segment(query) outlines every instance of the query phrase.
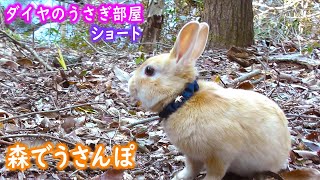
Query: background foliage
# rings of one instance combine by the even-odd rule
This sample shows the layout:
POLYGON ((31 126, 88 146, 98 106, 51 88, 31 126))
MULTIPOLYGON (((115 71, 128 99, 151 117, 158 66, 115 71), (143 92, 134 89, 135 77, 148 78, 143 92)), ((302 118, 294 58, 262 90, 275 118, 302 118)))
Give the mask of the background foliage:
MULTIPOLYGON (((255 38, 257 41, 264 40, 271 41, 275 43, 284 43, 291 41, 297 44, 299 50, 304 53, 312 53, 313 49, 319 47, 320 31, 319 25, 320 21, 320 4, 318 0, 253 0, 254 12, 254 22, 255 38)), ((36 19, 34 19, 32 25, 25 24, 18 20, 9 26, 13 31, 15 36, 20 36, 20 38, 31 38, 33 34, 32 32, 35 31, 35 39, 43 44, 51 45, 57 43, 61 46, 70 48, 75 50, 92 52, 92 49, 84 39, 88 39, 89 35, 88 30, 90 25, 86 24, 81 21, 76 25, 72 25, 67 22, 63 24, 50 23, 41 27, 36 19)), ((201 20, 203 5, 203 0, 167 0, 163 12, 165 19, 161 35, 161 43, 156 50, 161 51, 172 45, 175 40, 178 29, 189 20, 201 20)), ((115 52, 119 50, 135 51, 139 51, 139 44, 131 44, 129 38, 119 38, 113 43, 99 43, 93 45, 101 48, 105 48, 109 51, 115 52)), ((32 2, 36 4, 43 3, 51 5, 60 4, 68 6, 69 1, 64 2, 52 0, 37 0, 33 1, 21 0, 17 0, 24 5, 32 2)), ((94 0, 89 3, 98 5, 99 3, 116 2, 110 1, 94 0)), ((148 0, 140 1, 128 1, 127 3, 141 2, 148 8, 148 0)), ((11 1, 1 2, 2 7, 17 1, 11 1)), ((109 24, 105 26, 120 27, 120 25, 109 24)), ((142 24, 141 29, 144 29, 142 24)), ((122 26, 129 26, 127 24, 122 26)))

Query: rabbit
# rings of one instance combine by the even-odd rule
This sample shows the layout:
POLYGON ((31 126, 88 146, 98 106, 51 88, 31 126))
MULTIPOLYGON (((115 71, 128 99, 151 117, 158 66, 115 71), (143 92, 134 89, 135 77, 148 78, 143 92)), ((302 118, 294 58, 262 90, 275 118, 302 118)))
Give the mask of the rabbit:
POLYGON ((228 172, 247 177, 259 172, 268 171, 277 172, 286 166, 291 146, 291 140, 286 117, 284 113, 276 103, 265 96, 254 91, 237 89, 225 88, 213 82, 201 80, 196 80, 197 72, 195 67, 196 61, 205 49, 209 31, 209 25, 204 22, 191 21, 183 26, 170 53, 161 54, 148 59, 135 70, 128 83, 129 92, 131 96, 140 101, 142 106, 147 110, 159 113, 163 117, 162 124, 165 132, 171 143, 186 156, 185 168, 174 175, 173 180, 187 180, 195 178, 205 166, 206 172, 205 180, 220 180, 228 172), (179 104, 170 111, 169 104, 179 104))

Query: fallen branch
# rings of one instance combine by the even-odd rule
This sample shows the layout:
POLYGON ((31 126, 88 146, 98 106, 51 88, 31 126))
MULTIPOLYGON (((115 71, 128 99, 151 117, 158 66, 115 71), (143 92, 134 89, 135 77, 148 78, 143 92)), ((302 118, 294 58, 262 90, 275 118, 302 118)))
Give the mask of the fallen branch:
POLYGON ((13 145, 14 143, 3 140, 0 139, 0 144, 13 145))
POLYGON ((6 122, 13 119, 17 119, 19 118, 28 116, 38 114, 48 113, 57 112, 69 109, 78 107, 91 105, 96 104, 105 104, 105 102, 94 102, 90 103, 86 103, 84 104, 75 105, 68 107, 66 107, 58 109, 43 111, 33 112, 25 114, 21 114, 21 115, 14 116, 4 119, 0 120, 0 123, 6 122))
POLYGON ((36 59, 48 69, 51 70, 53 70, 53 68, 49 65, 40 57, 39 56, 35 51, 24 44, 16 40, 5 32, 5 31, 0 30, 0 33, 4 35, 8 38, 15 44, 21 47, 22 48, 23 48, 30 52, 35 58, 36 59))
POLYGON ((318 66, 320 65, 320 61, 317 61, 306 57, 299 54, 289 54, 285 55, 277 55, 266 57, 256 57, 257 59, 262 60, 268 60, 268 62, 286 62, 295 63, 301 65, 303 65, 310 69, 312 67, 318 66))
POLYGON ((285 114, 288 116, 298 117, 305 118, 316 119, 320 119, 320 117, 308 115, 294 114, 285 114))
POLYGON ((280 78, 281 74, 278 70, 274 69, 277 73, 277 84, 276 85, 266 96, 270 98, 273 93, 279 86, 280 82, 280 78))
POLYGON ((279 77, 280 80, 285 80, 296 83, 299 82, 301 82, 301 80, 296 77, 292 76, 291 75, 280 72, 279 77))
POLYGON ((117 52, 106 51, 100 48, 98 49, 93 46, 87 39, 83 37, 82 39, 93 49, 97 52, 95 53, 102 54, 108 56, 118 56, 122 55, 118 53, 120 52, 117 53, 117 52))
POLYGON ((257 70, 255 70, 240 77, 239 77, 228 83, 227 84, 228 86, 233 85, 233 86, 239 83, 249 79, 261 73, 261 70, 259 69, 257 70))
POLYGON ((124 126, 124 127, 129 128, 135 126, 139 124, 143 124, 149 122, 157 120, 161 119, 160 118, 159 116, 155 116, 155 117, 146 118, 146 119, 132 123, 124 126))
POLYGON ((27 137, 46 138, 57 140, 73 146, 75 146, 75 143, 73 143, 69 141, 56 137, 50 135, 44 134, 11 134, 13 135, 8 135, 0 136, 0 139, 14 138, 19 137, 27 137))
POLYGON ((282 6, 275 6, 277 7, 268 6, 268 5, 257 2, 252 2, 253 6, 256 6, 266 8, 269 10, 279 10, 286 9, 293 6, 300 1, 295 1, 289 4, 285 4, 282 6))

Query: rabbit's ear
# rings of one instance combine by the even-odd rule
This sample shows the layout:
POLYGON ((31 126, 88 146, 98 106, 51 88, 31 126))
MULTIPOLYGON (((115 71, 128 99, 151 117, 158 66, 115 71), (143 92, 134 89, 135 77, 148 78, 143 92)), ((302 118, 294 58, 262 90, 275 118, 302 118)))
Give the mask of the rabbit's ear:
POLYGON ((190 58, 191 61, 194 61, 198 59, 203 52, 205 48, 207 42, 209 30, 209 27, 207 23, 200 23, 200 28, 199 32, 198 37, 195 44, 193 49, 192 56, 190 58))
POLYGON ((197 39, 199 31, 200 25, 199 23, 195 21, 192 21, 183 26, 178 35, 177 39, 174 45, 174 46, 170 52, 170 56, 176 59, 177 63, 181 63, 185 64, 189 60, 193 53, 193 49, 195 46, 197 39))

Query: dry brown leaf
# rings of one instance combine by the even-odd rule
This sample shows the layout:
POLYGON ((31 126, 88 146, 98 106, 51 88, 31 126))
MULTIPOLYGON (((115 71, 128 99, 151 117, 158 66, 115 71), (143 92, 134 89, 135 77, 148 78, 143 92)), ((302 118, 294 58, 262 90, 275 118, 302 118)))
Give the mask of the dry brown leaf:
POLYGON ((32 139, 30 140, 23 140, 22 143, 25 144, 30 148, 41 146, 45 143, 47 142, 43 139, 32 139))
POLYGON ((66 133, 70 133, 75 126, 76 122, 74 118, 75 117, 69 117, 65 118, 62 124, 61 123, 61 127, 65 130, 66 133))
POLYGON ((314 142, 306 139, 302 139, 302 143, 305 144, 303 145, 313 151, 320 151, 320 143, 314 142))
POLYGON ((306 139, 309 140, 313 141, 312 140, 320 141, 320 133, 315 131, 313 132, 312 132, 307 135, 306 134, 306 139))
MULTIPOLYGON (((5 119, 11 117, 13 116, 9 113, 1 109, 0 110, 0 121, 1 119, 5 119)), ((0 129, 4 126, 2 125, 4 124, 0 123, 0 129)), ((12 122, 13 122, 13 120, 9 121, 12 122)))
POLYGON ((0 59, 0 65, 5 66, 3 67, 8 67, 8 68, 13 70, 17 70, 19 66, 20 65, 15 62, 10 60, 2 59, 4 58, 0 59))
POLYGON ((92 70, 92 74, 97 74, 95 75, 100 74, 103 69, 104 68, 99 67, 97 68, 96 68, 92 70))
POLYGON ((6 123, 4 126, 4 131, 6 132, 19 131, 19 126, 15 125, 16 124, 6 123))
POLYGON ((40 114, 48 118, 52 119, 56 119, 59 115, 59 113, 57 112, 44 112, 46 113, 42 113, 40 114))
POLYGON ((311 160, 318 163, 320 162, 320 159, 317 153, 317 152, 310 151, 304 150, 292 150, 293 152, 297 154, 301 157, 306 160, 311 160))
POLYGON ((32 60, 31 60, 27 58, 19 58, 17 61, 18 64, 24 67, 31 67, 33 64, 32 60))
POLYGON ((119 122, 115 122, 115 121, 109 124, 110 129, 111 128, 118 128, 119 126, 119 122))
POLYGON ((124 171, 125 170, 117 170, 111 169, 107 171, 100 175, 98 175, 92 178, 92 180, 106 180, 110 179, 115 180, 121 180, 123 179, 124 171))
POLYGON ((253 84, 249 81, 245 81, 241 83, 240 83, 237 88, 240 89, 250 90, 254 88, 253 84))
POLYGON ((320 178, 320 172, 318 170, 309 168, 301 168, 303 169, 292 170, 294 171, 280 173, 280 176, 286 180, 319 180, 320 178))
POLYGON ((0 110, 0 119, 5 119, 11 117, 13 116, 9 113, 1 109, 0 110))

